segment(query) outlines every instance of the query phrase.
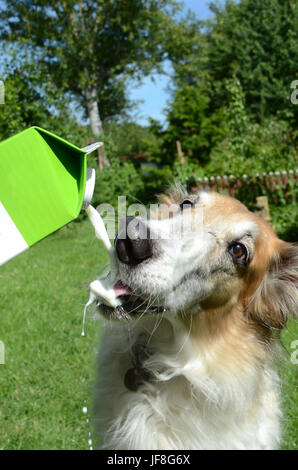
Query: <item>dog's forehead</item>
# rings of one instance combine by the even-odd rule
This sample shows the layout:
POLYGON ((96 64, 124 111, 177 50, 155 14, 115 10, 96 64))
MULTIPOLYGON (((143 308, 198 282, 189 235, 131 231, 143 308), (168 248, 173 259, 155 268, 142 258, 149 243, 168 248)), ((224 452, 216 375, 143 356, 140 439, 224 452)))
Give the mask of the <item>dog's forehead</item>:
POLYGON ((235 216, 228 219, 221 217, 216 218, 205 225, 210 228, 211 228, 216 238, 223 239, 231 241, 236 241, 248 237, 255 241, 259 232, 259 227, 256 223, 249 219, 242 219, 235 216))
POLYGON ((180 239, 199 236, 205 238, 209 238, 210 234, 214 235, 217 240, 228 241, 240 240, 245 237, 249 237, 255 243, 261 230, 266 232, 268 227, 262 227, 262 221, 254 214, 247 209, 240 201, 229 196, 210 191, 202 190, 195 194, 179 193, 175 193, 173 197, 166 197, 163 202, 163 210, 156 218, 156 214, 147 222, 155 238, 177 239, 177 232, 180 239), (186 201, 186 207, 181 206, 184 201, 186 201))
POLYGON ((254 215, 240 202, 230 197, 211 192, 202 191, 194 195, 189 195, 188 201, 193 201, 194 205, 190 207, 181 210, 177 201, 175 207, 171 204, 168 208, 173 209, 173 214, 169 216, 162 218, 150 220, 149 224, 150 228, 155 234, 157 238, 177 238, 177 231, 182 238, 200 235, 209 237, 211 232, 217 239, 228 240, 239 240, 244 237, 248 236, 255 240, 258 233, 258 224, 254 215), (171 234, 166 237, 166 233, 171 234))
POLYGON ((259 229, 257 221, 254 215, 241 203, 236 199, 216 193, 211 193, 203 192, 199 197, 199 202, 197 206, 197 210, 200 211, 200 205, 203 213, 202 220, 203 225, 212 228, 215 232, 217 236, 232 238, 236 240, 244 237, 245 236, 250 236, 255 239, 258 233, 259 229))
POLYGON ((196 203, 205 207, 207 207, 213 211, 219 211, 223 216, 227 216, 231 213, 239 212, 243 212, 248 213, 248 209, 239 201, 236 199, 226 195, 211 191, 201 191, 197 193, 196 203))

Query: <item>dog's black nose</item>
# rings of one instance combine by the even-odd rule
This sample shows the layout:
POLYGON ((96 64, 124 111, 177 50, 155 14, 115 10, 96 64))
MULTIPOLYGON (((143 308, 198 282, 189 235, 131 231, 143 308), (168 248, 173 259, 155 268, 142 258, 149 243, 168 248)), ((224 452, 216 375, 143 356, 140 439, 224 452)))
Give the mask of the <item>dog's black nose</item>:
POLYGON ((149 230, 147 226, 139 219, 132 217, 127 217, 120 222, 119 230, 115 239, 115 246, 118 257, 120 261, 131 266, 138 264, 152 256, 152 249, 149 230))

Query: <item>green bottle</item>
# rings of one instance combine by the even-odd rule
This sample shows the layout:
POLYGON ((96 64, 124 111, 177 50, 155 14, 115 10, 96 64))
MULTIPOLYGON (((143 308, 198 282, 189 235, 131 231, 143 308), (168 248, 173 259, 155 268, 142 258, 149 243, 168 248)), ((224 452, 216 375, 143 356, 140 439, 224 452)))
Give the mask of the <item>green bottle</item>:
POLYGON ((103 144, 99 142, 82 149, 43 129, 36 127, 32 127, 0 143, 0 265, 27 249, 35 243, 74 219, 78 216, 83 205, 88 205, 91 201, 95 184, 95 170, 87 168, 87 155, 103 144))

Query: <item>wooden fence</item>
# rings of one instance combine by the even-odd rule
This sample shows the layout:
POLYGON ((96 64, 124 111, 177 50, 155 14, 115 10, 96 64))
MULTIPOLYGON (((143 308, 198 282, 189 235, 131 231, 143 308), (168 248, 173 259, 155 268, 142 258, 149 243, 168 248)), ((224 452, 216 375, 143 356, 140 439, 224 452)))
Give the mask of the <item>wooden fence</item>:
POLYGON ((230 195, 239 199, 246 199, 250 194, 252 198, 262 195, 266 195, 271 198, 273 203, 277 203, 278 199, 282 198, 287 202, 295 201, 295 192, 298 176, 298 169, 280 172, 279 171, 253 175, 243 175, 239 177, 229 176, 222 176, 198 178, 194 176, 190 178, 186 178, 186 182, 188 189, 192 192, 199 190, 212 190, 230 195))

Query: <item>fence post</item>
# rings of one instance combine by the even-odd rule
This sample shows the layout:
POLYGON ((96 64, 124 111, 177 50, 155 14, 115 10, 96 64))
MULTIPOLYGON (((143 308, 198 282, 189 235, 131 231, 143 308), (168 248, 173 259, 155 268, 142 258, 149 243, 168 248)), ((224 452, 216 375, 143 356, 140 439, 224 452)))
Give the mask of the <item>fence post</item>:
POLYGON ((277 186, 278 188, 278 192, 281 193, 282 191, 282 183, 280 173, 278 170, 277 172, 275 172, 277 186))
POLYGON ((208 177, 204 177, 204 189, 208 191, 210 189, 209 185, 209 181, 208 177))
POLYGON ((231 174, 229 178, 230 180, 231 196, 234 197, 235 197, 235 187, 234 176, 232 175, 231 174))
POLYGON ((239 176, 237 179, 236 185, 237 189, 237 191, 240 191, 243 185, 242 186, 242 182, 239 176))
POLYGON ((267 194, 269 190, 269 185, 268 176, 266 172, 263 173, 264 184, 267 194))
POLYGON ((274 174, 271 170, 269 173, 270 188, 272 192, 273 190, 274 192, 275 187, 274 174))
POLYGON ((260 217, 266 221, 266 222, 270 223, 271 219, 270 220, 270 215, 268 201, 268 197, 266 196, 258 196, 256 199, 255 213, 260 217))
POLYGON ((202 179, 203 178, 198 178, 198 180, 199 190, 203 190, 202 179))
POLYGON ((248 181, 248 177, 245 173, 242 178, 243 179, 243 183, 246 185, 248 181))
MULTIPOLYGON (((296 182, 296 180, 295 175, 293 170, 290 170, 289 173, 289 178, 291 181, 291 185, 294 186, 296 182)), ((295 202, 295 193, 293 190, 292 195, 292 202, 295 202)), ((297 171, 296 169, 296 173, 297 175, 297 171)))
POLYGON ((222 180, 221 176, 217 176, 217 188, 218 192, 221 192, 223 188, 222 187, 222 180))
POLYGON ((210 178, 210 182, 211 190, 215 190, 215 186, 216 184, 214 176, 211 176, 210 178))
POLYGON ((224 191, 226 195, 229 195, 229 184, 228 179, 226 175, 224 175, 223 178, 224 191))

